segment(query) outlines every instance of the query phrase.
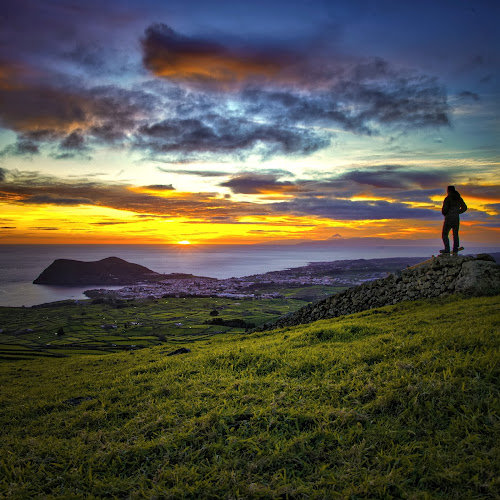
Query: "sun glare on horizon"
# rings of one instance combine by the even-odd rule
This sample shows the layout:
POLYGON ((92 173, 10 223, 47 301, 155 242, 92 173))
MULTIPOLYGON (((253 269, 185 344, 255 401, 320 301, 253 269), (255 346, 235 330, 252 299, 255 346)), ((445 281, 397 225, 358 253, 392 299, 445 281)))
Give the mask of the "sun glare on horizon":
POLYGON ((190 241, 186 240, 182 240, 178 242, 178 244, 183 245, 189 245, 191 244, 190 241))

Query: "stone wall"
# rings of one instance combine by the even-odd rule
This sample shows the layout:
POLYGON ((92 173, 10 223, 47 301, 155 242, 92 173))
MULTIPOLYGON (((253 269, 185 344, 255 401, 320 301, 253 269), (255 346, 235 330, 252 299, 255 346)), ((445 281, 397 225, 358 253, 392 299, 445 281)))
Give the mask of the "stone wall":
POLYGON ((282 318, 273 323, 266 323, 253 331, 260 331, 307 323, 321 319, 331 318, 406 301, 438 297, 454 294, 470 296, 494 295, 500 292, 500 267, 490 255, 481 254, 476 257, 451 255, 434 257, 426 261, 383 278, 351 288, 321 301, 309 304, 301 309, 282 318))

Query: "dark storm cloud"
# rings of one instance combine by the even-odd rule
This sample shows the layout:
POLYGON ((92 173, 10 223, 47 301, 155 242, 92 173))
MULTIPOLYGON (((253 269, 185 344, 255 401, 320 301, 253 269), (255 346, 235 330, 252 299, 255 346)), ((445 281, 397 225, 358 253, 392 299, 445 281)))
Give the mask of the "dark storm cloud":
POLYGON ((6 175, 7 171, 6 169, 0 168, 0 182, 2 182, 6 179, 6 175))

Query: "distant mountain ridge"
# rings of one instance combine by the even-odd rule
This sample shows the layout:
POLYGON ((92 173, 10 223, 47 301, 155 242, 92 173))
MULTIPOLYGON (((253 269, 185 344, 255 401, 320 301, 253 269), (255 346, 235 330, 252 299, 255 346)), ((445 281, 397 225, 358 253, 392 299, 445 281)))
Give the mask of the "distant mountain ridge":
POLYGON ((57 259, 38 276, 32 283, 36 284, 55 285, 78 286, 97 285, 117 286, 138 284, 144 282, 149 283, 167 279, 174 279, 192 278, 194 275, 177 273, 167 275, 158 273, 138 264, 131 263, 117 257, 109 257, 101 260, 88 262, 68 259, 57 259))

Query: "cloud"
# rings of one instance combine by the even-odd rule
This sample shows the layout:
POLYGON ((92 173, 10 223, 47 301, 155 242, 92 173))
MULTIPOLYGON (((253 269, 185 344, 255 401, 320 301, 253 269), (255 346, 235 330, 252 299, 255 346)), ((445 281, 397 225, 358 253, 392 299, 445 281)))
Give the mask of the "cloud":
POLYGON ((293 200, 272 204, 273 209, 281 214, 292 213, 296 215, 311 216, 318 216, 324 218, 329 218, 335 220, 356 220, 409 219, 435 219, 437 215, 436 210, 413 208, 405 204, 401 203, 376 200, 377 201, 354 201, 337 199, 313 198, 297 198, 293 200))
POLYGON ((35 172, 9 171, 10 182, 2 185, 0 189, 0 194, 11 202, 23 205, 53 205, 70 206, 87 205, 98 206, 133 212, 146 218, 155 217, 179 217, 196 219, 203 216, 216 217, 240 217, 248 215, 261 215, 271 212, 265 207, 250 203, 239 203, 217 197, 212 193, 179 193, 174 190, 165 190, 159 195, 149 192, 145 192, 126 184, 90 182, 84 179, 74 179, 70 182, 54 176, 44 176, 35 172))
POLYGON ((154 185, 144 186, 145 189, 157 191, 168 191, 175 190, 175 188, 171 184, 167 185, 154 185))
POLYGON ((230 188, 233 193, 244 194, 265 194, 278 193, 289 194, 308 190, 293 182, 289 181, 278 181, 279 176, 271 174, 251 173, 242 173, 231 177, 228 181, 223 182, 218 185, 230 188))
POLYGON ((92 157, 88 155, 85 155, 80 152, 70 152, 66 153, 59 153, 51 154, 50 156, 55 159, 58 160, 63 160, 76 159, 88 161, 92 160, 92 157))
POLYGON ((445 191, 444 186, 440 188, 430 189, 421 189, 405 190, 394 192, 392 189, 391 192, 387 190, 383 190, 379 191, 380 197, 396 198, 399 202, 427 203, 433 205, 432 198, 438 196, 444 199, 445 195, 445 191))
POLYGON ((175 80, 182 80, 190 82, 228 84, 255 77, 263 77, 274 76, 282 70, 291 60, 290 55, 271 49, 265 51, 244 47, 229 47, 212 40, 185 36, 178 33, 168 26, 163 24, 153 24, 146 29, 144 36, 141 40, 144 66, 155 75, 175 80))
MULTIPOLYGON (((46 154, 55 159, 89 158, 95 149, 109 146, 126 151, 140 151, 150 160, 244 159, 255 154, 265 160, 278 156, 308 156, 331 146, 335 128, 366 135, 380 134, 383 127, 395 128, 399 131, 449 125, 446 91, 437 80, 425 74, 396 67, 381 59, 332 55, 325 50, 297 49, 291 45, 285 48, 265 41, 258 44, 250 39, 245 45, 226 40, 222 43, 215 38, 186 37, 163 25, 151 25, 141 40, 143 64, 157 79, 126 86, 116 79, 114 84, 88 85, 93 79, 75 78, 54 69, 57 65, 41 69, 32 63, 3 62, 0 66, 0 124, 18 134, 18 143, 5 147, 2 156, 46 154)), ((96 48, 79 41, 80 47, 64 51, 85 66, 99 67, 103 60, 96 48)), ((221 172, 209 174, 214 177, 225 174, 221 172)))
POLYGON ((279 178, 292 175, 285 171, 262 171, 254 173, 244 172, 235 174, 225 181, 220 183, 220 187, 228 187, 233 193, 242 194, 272 194, 293 195, 301 198, 350 199, 354 197, 395 200, 402 202, 412 202, 427 203, 433 207, 432 198, 439 195, 444 195, 444 187, 452 181, 460 171, 459 169, 428 169, 421 167, 410 167, 402 165, 381 165, 372 167, 368 166, 340 173, 336 175, 323 172, 308 172, 309 178, 296 178, 292 180, 281 180, 279 178))
POLYGON ((297 125, 325 127, 339 126, 345 130, 367 135, 379 133, 379 126, 402 128, 406 130, 430 127, 449 126, 449 107, 445 88, 434 78, 408 71, 400 70, 378 60, 373 60, 373 72, 368 71, 370 63, 350 66, 340 78, 336 74, 326 89, 301 89, 285 88, 280 90, 255 87, 242 91, 241 98, 247 113, 279 122, 293 123, 297 125), (363 72, 359 66, 365 66, 363 72))
POLYGON ((318 134, 303 128, 283 125, 277 127, 272 125, 243 118, 228 119, 220 115, 213 114, 202 118, 169 119, 150 125, 140 126, 136 139, 135 147, 146 151, 152 154, 188 154, 211 153, 234 154, 245 156, 251 153, 255 153, 265 157, 277 154, 296 155, 308 155, 329 145, 330 141, 328 134, 318 134))
POLYGON ((9 172, 5 169, 0 167, 0 182, 1 182, 5 181, 7 172, 9 172))
POLYGON ((84 125, 88 119, 87 102, 84 97, 66 90, 46 87, 39 85, 30 86, 26 85, 14 88, 0 89, 0 98, 2 105, 0 112, 0 118, 4 125, 16 131, 25 132, 34 132, 40 129, 48 130, 60 133, 76 125, 84 125))
POLYGON ((496 184, 497 185, 463 185, 465 186, 455 185, 456 189, 460 192, 462 196, 467 197, 471 197, 485 200, 500 201, 500 185, 496 184))
POLYGON ((50 80, 42 82, 16 74, 8 86, 0 87, 0 120, 4 126, 17 133, 24 141, 15 146, 9 146, 4 150, 3 155, 35 153, 42 144, 57 145, 51 156, 57 159, 70 159, 106 144, 127 149, 143 150, 150 158, 166 157, 172 160, 194 157, 229 155, 243 157, 253 154, 266 158, 276 155, 307 155, 324 148, 330 144, 331 133, 298 126, 291 120, 262 119, 258 114, 243 113, 221 95, 210 95, 203 91, 188 92, 173 85, 151 86, 149 90, 126 89, 111 85, 87 88, 61 75, 52 74, 50 80))
POLYGON ((191 175, 201 177, 221 177, 230 175, 230 172, 219 171, 201 170, 174 169, 169 169, 161 167, 157 167, 157 171, 158 170, 165 173, 171 173, 181 175, 191 175))
POLYGON ((75 151, 81 151, 87 149, 85 143, 85 139, 80 130, 72 132, 64 138, 60 145, 60 148, 63 149, 75 151))
POLYGON ((445 185, 451 181, 451 172, 438 169, 414 169, 399 165, 381 165, 376 167, 351 170, 335 178, 335 180, 342 181, 351 181, 357 184, 372 186, 376 188, 406 189, 414 187, 427 188, 434 188, 445 185))
POLYGON ((95 142, 103 141, 109 143, 123 140, 147 114, 153 115, 158 103, 157 98, 150 93, 139 90, 130 90, 112 85, 87 88, 80 83, 64 75, 52 73, 44 79, 32 78, 31 73, 37 71, 31 67, 27 77, 20 72, 9 75, 8 80, 0 89, 0 121, 3 126, 12 130, 32 141, 42 141, 53 142, 61 139, 61 149, 81 150, 84 146, 85 139, 90 138, 95 142))
POLYGON ((85 198, 69 198, 61 197, 56 195, 48 194, 42 195, 35 195, 29 196, 19 201, 24 204, 33 205, 55 205, 64 206, 87 205, 92 205, 93 203, 91 199, 85 198))
POLYGON ((94 222, 90 223, 90 225, 103 226, 107 226, 123 224, 127 224, 136 223, 140 221, 102 221, 100 222, 94 222))
POLYGON ((475 101, 479 101, 480 100, 480 96, 477 93, 469 91, 463 91, 459 93, 459 97, 463 98, 467 98, 471 99, 475 101))
MULTIPOLYGON (((441 213, 428 198, 437 191, 430 189, 416 189, 405 191, 389 187, 376 188, 375 195, 393 193, 387 200, 373 199, 353 201, 338 196, 334 182, 322 182, 297 179, 293 181, 280 181, 280 174, 241 173, 228 180, 231 189, 239 193, 249 194, 276 193, 293 194, 293 198, 286 197, 282 202, 271 201, 264 203, 240 202, 218 196, 213 193, 183 193, 169 189, 157 194, 124 184, 91 182, 84 179, 73 179, 69 181, 53 176, 41 175, 35 172, 22 172, 10 170, 8 174, 9 182, 2 182, 0 192, 8 201, 21 205, 44 205, 67 206, 92 205, 135 213, 137 220, 180 217, 194 224, 208 223, 217 224, 247 224, 244 217, 281 216, 290 215, 299 217, 324 218, 335 220, 387 220, 402 219, 441 220, 441 213), (412 204, 420 198, 429 204, 423 207, 413 207, 412 204)), ((472 193, 492 196, 499 191, 497 186, 488 191, 487 187, 468 185, 463 187, 463 194, 472 193)), ((491 220, 491 216, 480 210, 474 210, 474 218, 491 220)), ((491 198, 490 211, 495 210, 499 201, 497 197, 491 198)), ((103 220, 101 225, 117 222, 114 220, 103 220)), ((260 224, 261 222, 250 219, 251 223, 260 224)), ((343 190, 354 188, 342 185, 343 190)))
POLYGON ((191 85, 195 88, 215 91, 220 88, 225 98, 239 100, 243 105, 246 116, 263 117, 276 123, 328 126, 335 123, 347 130, 365 134, 376 134, 378 126, 402 126, 408 129, 449 125, 449 109, 445 88, 433 77, 414 71, 399 68, 380 58, 333 57, 320 51, 314 54, 291 48, 284 50, 269 44, 265 52, 205 39, 189 38, 179 34, 166 25, 149 26, 142 41, 144 66, 158 77, 191 85))
POLYGON ((7 145, 0 153, 0 157, 13 156, 18 156, 31 157, 40 153, 38 145, 33 142, 29 140, 24 140, 20 139, 14 144, 7 145))

